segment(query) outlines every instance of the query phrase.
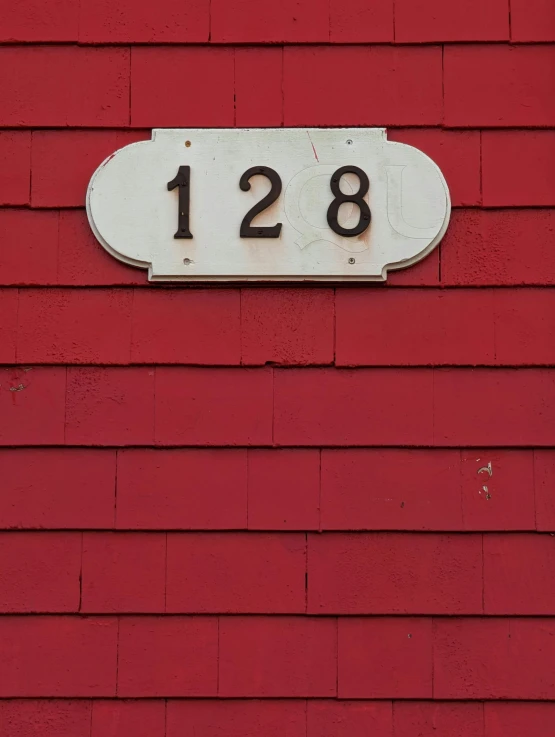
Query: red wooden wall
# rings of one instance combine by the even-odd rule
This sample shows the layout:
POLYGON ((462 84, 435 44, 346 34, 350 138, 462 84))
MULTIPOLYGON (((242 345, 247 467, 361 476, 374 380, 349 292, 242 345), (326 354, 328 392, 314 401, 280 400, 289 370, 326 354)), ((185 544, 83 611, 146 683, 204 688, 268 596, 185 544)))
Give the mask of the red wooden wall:
POLYGON ((81 0, 0 0, 0 604, 0 735, 8 737, 542 737, 555 733, 555 4, 550 0, 317 0, 81 0), (451 189, 455 212, 441 247, 417 267, 391 275, 387 286, 193 289, 149 286, 144 272, 127 268, 105 254, 90 233, 83 208, 87 180, 104 157, 129 142, 150 137, 150 127, 387 125, 390 138, 419 146, 441 165, 451 189))

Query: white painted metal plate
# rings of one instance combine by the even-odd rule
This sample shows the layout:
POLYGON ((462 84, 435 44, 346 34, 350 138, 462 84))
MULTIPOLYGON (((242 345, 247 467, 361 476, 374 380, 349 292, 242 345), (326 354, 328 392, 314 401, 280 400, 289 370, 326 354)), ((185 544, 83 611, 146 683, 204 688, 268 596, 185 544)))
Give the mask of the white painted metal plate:
MULTIPOLYGON (((450 216, 449 190, 440 169, 427 155, 409 145, 387 141, 385 128, 321 129, 154 129, 151 140, 128 145, 105 160, 94 173, 87 192, 87 210, 91 228, 105 249, 123 262, 148 269, 152 281, 361 281, 386 279, 388 270, 408 267, 425 257, 443 238, 450 216), (363 234, 348 237, 339 234, 330 227, 327 215, 334 198, 331 188, 332 175, 343 166, 359 167, 369 178, 369 189, 363 200, 368 203, 371 217, 363 234), (240 237, 241 224, 248 211, 270 191, 270 179, 258 174, 250 178, 251 189, 245 192, 238 186, 242 175, 252 167, 269 167, 279 175, 283 187, 277 200, 254 219, 251 225, 261 228, 283 223, 278 238, 240 237), (180 187, 168 191, 168 183, 176 177, 179 167, 191 167, 188 193, 190 238, 177 238, 180 187)), ((361 207, 354 202, 340 204, 338 219, 340 228, 355 229, 361 218, 361 207)), ((339 178, 341 192, 356 195, 362 185, 358 174, 348 173, 339 178)))

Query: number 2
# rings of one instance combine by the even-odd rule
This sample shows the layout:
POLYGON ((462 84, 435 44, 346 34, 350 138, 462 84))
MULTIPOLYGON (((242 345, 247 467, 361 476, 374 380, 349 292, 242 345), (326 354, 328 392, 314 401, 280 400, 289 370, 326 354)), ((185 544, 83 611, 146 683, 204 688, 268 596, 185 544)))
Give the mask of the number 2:
POLYGON ((253 227, 251 223, 255 216, 260 213, 276 201, 280 195, 282 190, 282 184, 281 179, 275 170, 265 166, 251 167, 240 177, 240 186, 241 190, 246 191, 250 190, 251 186, 249 181, 251 177, 258 174, 267 177, 272 185, 269 193, 248 211, 242 222, 240 228, 240 238, 246 238, 254 237, 259 238, 279 238, 283 223, 279 223, 274 226, 257 226, 253 227))

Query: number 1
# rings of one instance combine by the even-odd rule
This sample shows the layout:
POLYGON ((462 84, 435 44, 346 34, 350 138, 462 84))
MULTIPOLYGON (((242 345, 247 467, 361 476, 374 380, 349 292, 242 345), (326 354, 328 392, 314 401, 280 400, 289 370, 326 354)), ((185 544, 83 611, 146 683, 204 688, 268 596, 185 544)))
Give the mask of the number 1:
POLYGON ((173 237, 176 239, 192 239, 193 237, 189 229, 190 184, 190 166, 180 166, 177 174, 175 178, 166 184, 169 191, 171 191, 177 187, 179 188, 178 205, 178 229, 173 237))

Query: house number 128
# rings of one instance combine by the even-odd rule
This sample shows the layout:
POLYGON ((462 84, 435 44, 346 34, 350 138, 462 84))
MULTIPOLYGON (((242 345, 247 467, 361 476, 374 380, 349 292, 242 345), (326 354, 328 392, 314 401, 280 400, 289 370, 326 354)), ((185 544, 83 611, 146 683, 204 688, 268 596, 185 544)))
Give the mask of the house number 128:
MULTIPOLYGON (((369 190, 369 179, 365 172, 356 166, 342 166, 334 172, 330 181, 330 188, 334 197, 327 211, 327 221, 329 226, 336 234, 346 237, 358 236, 365 232, 371 222, 371 212, 368 204, 364 199, 369 190), (345 228, 338 223, 339 207, 345 203, 353 203, 359 207, 360 215, 358 224, 351 228, 345 228), (343 193, 340 188, 341 177, 349 173, 357 175, 360 185, 357 193, 347 194, 343 193)), ((239 183, 241 190, 248 191, 251 187, 249 179, 255 175, 265 176, 271 183, 270 192, 245 215, 240 227, 240 238, 278 238, 281 232, 282 222, 272 226, 252 226, 253 219, 277 200, 282 192, 282 181, 277 172, 269 167, 259 166, 250 168, 241 176, 239 183)), ((190 166, 180 166, 176 177, 166 184, 169 192, 178 187, 178 228, 174 236, 175 239, 193 239, 189 226, 190 184, 191 175, 190 166)))

